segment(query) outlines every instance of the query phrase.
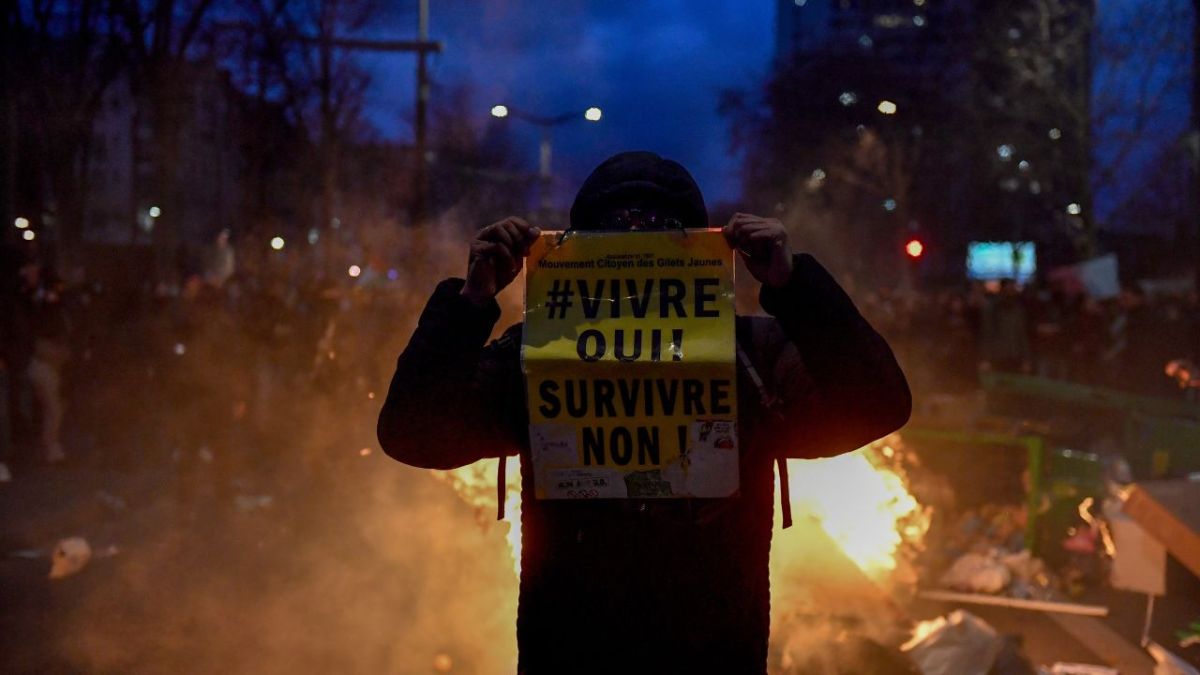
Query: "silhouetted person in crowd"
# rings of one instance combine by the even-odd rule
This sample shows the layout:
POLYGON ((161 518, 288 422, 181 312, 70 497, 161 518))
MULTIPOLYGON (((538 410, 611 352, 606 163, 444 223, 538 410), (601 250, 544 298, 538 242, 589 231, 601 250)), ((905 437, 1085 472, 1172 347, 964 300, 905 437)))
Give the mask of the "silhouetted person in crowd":
POLYGON ((1028 316, 1015 282, 1010 279, 1003 279, 997 293, 988 296, 981 311, 980 334, 980 358, 989 368, 1003 372, 1030 372, 1032 355, 1030 344, 1030 330, 1028 316))
POLYGON ((38 447, 45 462, 59 462, 67 458, 60 438, 65 405, 62 389, 62 371, 70 355, 67 322, 63 304, 62 289, 56 275, 45 269, 39 260, 30 259, 21 267, 22 299, 32 338, 32 351, 25 366, 25 375, 37 402, 38 428, 38 447))

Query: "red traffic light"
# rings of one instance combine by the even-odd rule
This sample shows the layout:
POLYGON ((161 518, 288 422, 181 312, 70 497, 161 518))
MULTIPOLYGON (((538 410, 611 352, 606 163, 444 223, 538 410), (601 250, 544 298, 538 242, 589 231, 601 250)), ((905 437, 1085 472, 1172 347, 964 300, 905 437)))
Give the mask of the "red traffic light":
POLYGON ((919 258, 923 255, 925 247, 921 241, 917 239, 910 239, 905 245, 904 249, 906 254, 911 258, 915 259, 919 258))

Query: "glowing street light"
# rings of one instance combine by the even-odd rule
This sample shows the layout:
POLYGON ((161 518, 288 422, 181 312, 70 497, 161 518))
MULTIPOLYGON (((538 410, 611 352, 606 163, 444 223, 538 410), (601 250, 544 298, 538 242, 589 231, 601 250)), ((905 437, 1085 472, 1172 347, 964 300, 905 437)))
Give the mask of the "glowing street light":
MULTIPOLYGON (((544 116, 531 114, 524 111, 501 104, 496 104, 490 110, 492 117, 501 118, 514 117, 530 123, 538 127, 540 131, 539 160, 540 199, 540 211, 547 219, 550 212, 550 186, 552 181, 551 166, 552 149, 551 131, 554 127, 580 119, 579 109, 554 116, 544 116)), ((582 111, 582 117, 587 121, 595 123, 601 120, 603 113, 599 107, 591 106, 582 111)))
POLYGON ((351 265, 348 269, 348 275, 353 278, 359 277, 362 271, 360 266, 356 265, 351 265))
POLYGON ((26 229, 29 227, 30 223, 28 219, 23 217, 17 217, 14 221, 14 226, 19 229, 26 229))
POLYGON ((919 258, 923 255, 925 247, 919 239, 910 239, 905 246, 905 253, 914 260, 919 258))
POLYGON ((1082 209, 1080 204, 1072 202, 1073 203, 1068 204, 1066 208, 1067 213, 1071 215, 1079 215, 1082 209))
POLYGON ((148 214, 151 218, 155 218, 160 217, 161 213, 161 209, 157 206, 151 206, 148 210, 148 214))
POLYGON ((270 241, 270 247, 274 250, 278 251, 283 249, 285 245, 285 242, 283 238, 279 236, 274 236, 270 241))
POLYGON ((881 114, 890 115, 897 113, 897 104, 889 100, 883 100, 878 103, 877 109, 881 114))
POLYGON ((25 241, 33 241, 36 237, 35 231, 26 229, 23 233, 22 236, 25 241))

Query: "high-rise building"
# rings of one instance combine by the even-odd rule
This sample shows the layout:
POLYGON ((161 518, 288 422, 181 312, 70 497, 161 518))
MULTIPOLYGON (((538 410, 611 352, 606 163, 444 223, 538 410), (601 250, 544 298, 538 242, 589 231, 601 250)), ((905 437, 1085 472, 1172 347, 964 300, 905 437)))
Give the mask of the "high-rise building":
POLYGON ((1084 252, 1091 219, 1088 183, 1088 108, 1091 74, 1090 45, 1095 0, 776 0, 776 66, 822 67, 845 79, 846 106, 855 101, 851 62, 877 72, 887 71, 886 91, 910 103, 908 110, 922 109, 929 119, 906 118, 911 125, 941 134, 942 164, 956 163, 946 172, 953 184, 939 185, 938 207, 951 200, 945 211, 926 218, 956 238, 1056 239, 1058 248, 1084 252), (1048 21, 1050 28, 1039 32, 1038 26, 1048 21), (930 105, 911 106, 919 99, 930 105))
POLYGON ((961 2, 942 0, 776 0, 777 21, 775 58, 780 62, 817 53, 860 51, 917 68, 934 68, 947 65, 949 60, 960 54, 967 16, 960 10, 961 2))

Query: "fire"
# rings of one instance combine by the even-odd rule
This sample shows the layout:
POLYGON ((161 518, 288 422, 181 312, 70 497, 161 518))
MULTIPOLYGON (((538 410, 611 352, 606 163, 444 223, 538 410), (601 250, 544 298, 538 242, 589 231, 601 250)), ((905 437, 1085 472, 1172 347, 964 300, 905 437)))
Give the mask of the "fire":
MULTIPOLYGON (((813 460, 789 460, 789 482, 793 513, 796 519, 811 518, 864 574, 879 584, 911 575, 903 549, 916 550, 929 527, 930 515, 916 500, 907 488, 905 475, 896 463, 895 443, 880 441, 854 452, 832 458, 813 460)), ((496 511, 496 460, 485 460, 456 470, 435 472, 436 476, 450 485, 464 501, 476 508, 480 524, 491 523, 496 511)), ((519 575, 521 547, 520 494, 520 470, 518 457, 507 457, 506 463, 505 523, 514 571, 519 575)), ((789 547, 786 533, 777 533, 776 554, 786 566, 789 547)))
MULTIPOLYGON (((882 440, 854 452, 826 459, 788 461, 789 484, 794 518, 812 518, 846 556, 871 579, 879 584, 891 581, 898 576, 911 577, 904 545, 913 550, 918 547, 929 526, 929 514, 907 489, 906 478, 895 461, 896 450, 882 440)), ((787 545, 777 548, 777 552, 787 556, 787 545)), ((786 541, 787 533, 777 535, 786 541)))
MULTIPOLYGON (((480 524, 488 524, 494 520, 497 508, 497 468, 496 460, 483 460, 470 465, 447 471, 435 471, 434 475, 445 482, 468 504, 476 508, 476 517, 480 524)), ((518 457, 506 457, 505 461, 506 479, 505 491, 504 522, 508 529, 506 537, 511 552, 513 568, 519 578, 520 573, 521 543, 520 466, 518 457)))

